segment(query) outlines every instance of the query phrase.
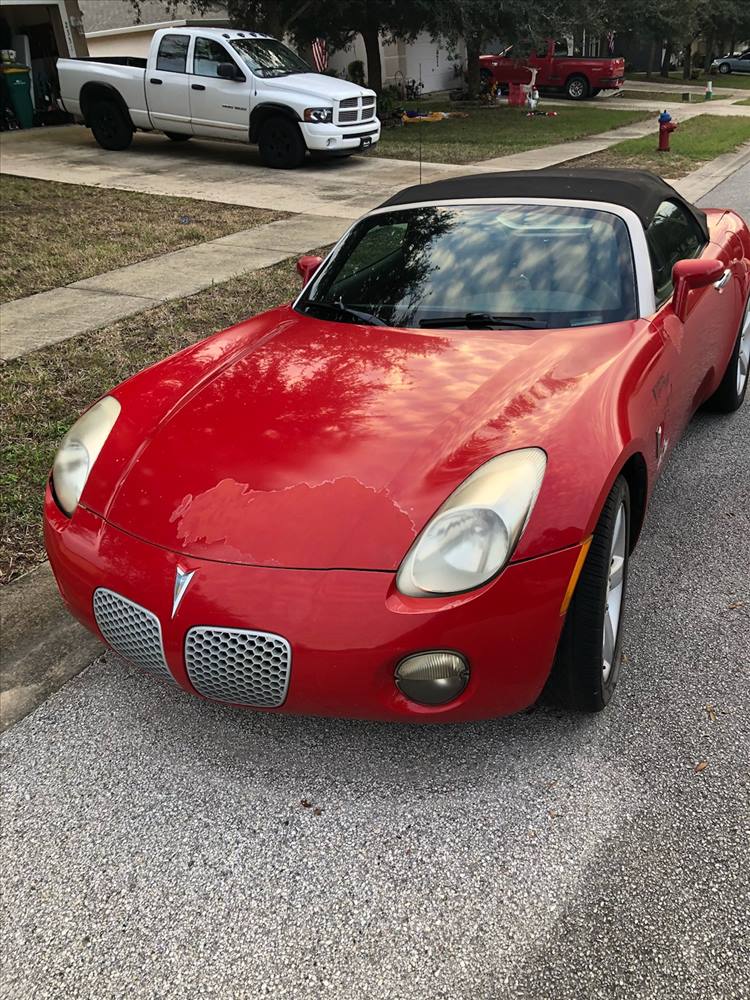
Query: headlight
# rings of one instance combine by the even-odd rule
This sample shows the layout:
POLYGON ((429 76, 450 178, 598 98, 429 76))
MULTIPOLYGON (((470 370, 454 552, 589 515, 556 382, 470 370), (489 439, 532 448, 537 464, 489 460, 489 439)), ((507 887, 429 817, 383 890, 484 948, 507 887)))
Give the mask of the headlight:
POLYGON ((52 472, 54 491, 59 504, 65 513, 71 516, 77 506, 91 470, 120 412, 120 403, 112 397, 105 397, 84 413, 65 436, 55 457, 52 472))
POLYGON ((477 588, 499 573, 511 557, 527 523, 539 493, 546 467, 546 453, 538 448, 528 448, 507 453, 490 460, 465 480, 439 509, 408 552, 399 569, 396 582, 399 591, 408 596, 429 596, 459 593, 477 588))
POLYGON ((328 123, 332 122, 333 116, 333 112, 332 108, 309 108, 304 110, 304 120, 308 122, 319 123, 328 123))

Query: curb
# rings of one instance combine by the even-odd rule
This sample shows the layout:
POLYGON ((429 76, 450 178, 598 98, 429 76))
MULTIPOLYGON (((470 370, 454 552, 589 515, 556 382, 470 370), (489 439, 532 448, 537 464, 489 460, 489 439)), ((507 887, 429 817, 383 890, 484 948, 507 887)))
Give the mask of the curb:
POLYGON ((750 143, 745 143, 736 151, 724 154, 710 161, 689 174, 674 181, 669 181, 687 200, 696 201, 706 195, 717 186, 750 161, 750 143))
POLYGON ((41 705, 49 696, 103 653, 105 647, 72 616, 61 600, 49 562, 45 562, 0 590, 0 626, 2 630, 2 647, 0 651, 0 732, 5 731, 41 705))

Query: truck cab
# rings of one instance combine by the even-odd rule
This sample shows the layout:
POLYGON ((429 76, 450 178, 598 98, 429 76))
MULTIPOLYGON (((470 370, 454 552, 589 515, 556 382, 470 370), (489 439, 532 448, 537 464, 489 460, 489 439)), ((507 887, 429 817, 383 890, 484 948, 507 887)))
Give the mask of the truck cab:
POLYGON ((280 168, 299 167, 308 151, 319 155, 344 156, 376 144, 380 134, 375 92, 352 83, 314 72, 299 56, 277 39, 254 32, 229 29, 188 27, 161 29, 154 34, 147 61, 122 56, 108 59, 65 59, 58 62, 64 106, 91 129, 99 144, 111 149, 127 148, 136 130, 160 130, 177 143, 197 136, 258 143, 264 165, 280 168))

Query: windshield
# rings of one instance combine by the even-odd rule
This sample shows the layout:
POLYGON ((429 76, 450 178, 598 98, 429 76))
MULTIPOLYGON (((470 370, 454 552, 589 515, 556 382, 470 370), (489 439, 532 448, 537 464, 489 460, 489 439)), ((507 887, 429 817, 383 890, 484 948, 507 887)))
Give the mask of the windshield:
POLYGON ((485 204, 408 208, 371 215, 355 225, 340 248, 308 286, 297 303, 298 310, 345 322, 354 322, 352 310, 369 317, 371 323, 402 327, 565 327, 615 322, 636 317, 635 273, 629 235, 625 221, 606 211, 549 205, 485 204))
POLYGON ((308 73, 313 71, 307 63, 281 42, 275 39, 267 38, 253 39, 234 39, 230 43, 253 74, 265 78, 278 77, 295 73, 308 73))

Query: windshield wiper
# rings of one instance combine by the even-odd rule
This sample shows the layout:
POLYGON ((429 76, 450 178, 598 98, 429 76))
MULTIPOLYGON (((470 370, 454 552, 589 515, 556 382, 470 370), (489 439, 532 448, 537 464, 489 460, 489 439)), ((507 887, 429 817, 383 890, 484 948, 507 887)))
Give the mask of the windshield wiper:
POLYGON ((479 312, 470 312, 460 316, 428 318, 420 321, 420 328, 463 328, 494 329, 498 328, 541 329, 547 328, 547 323, 532 316, 505 316, 479 312))
POLYGON ((340 299, 334 303, 314 300, 308 300, 300 304, 304 307, 310 307, 315 308, 342 316, 348 316, 366 325, 383 326, 389 325, 375 315, 357 309, 346 305, 340 299))

